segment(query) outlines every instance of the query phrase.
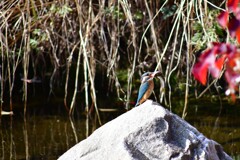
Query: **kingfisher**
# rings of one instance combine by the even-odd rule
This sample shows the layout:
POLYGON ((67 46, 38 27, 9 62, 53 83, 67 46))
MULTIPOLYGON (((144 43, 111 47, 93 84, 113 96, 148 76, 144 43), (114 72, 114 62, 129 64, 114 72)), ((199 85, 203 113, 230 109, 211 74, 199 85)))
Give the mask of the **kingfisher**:
POLYGON ((155 78, 156 75, 160 80, 161 86, 160 91, 162 91, 164 87, 164 81, 162 77, 162 75, 160 71, 156 71, 154 72, 148 72, 144 73, 141 77, 141 83, 138 94, 138 97, 135 107, 143 103, 149 98, 153 91, 154 87, 154 83, 153 79, 155 78))

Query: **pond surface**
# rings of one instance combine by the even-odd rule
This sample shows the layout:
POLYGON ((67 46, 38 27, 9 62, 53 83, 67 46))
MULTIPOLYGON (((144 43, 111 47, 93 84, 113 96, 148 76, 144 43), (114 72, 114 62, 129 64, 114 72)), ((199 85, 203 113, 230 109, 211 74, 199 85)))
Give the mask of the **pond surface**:
MULTIPOLYGON (((11 117, 7 116, 2 117, 0 129, 0 137, 1 141, 0 148, 0 158, 4 160, 7 159, 15 159, 19 160, 24 159, 33 159, 31 160, 40 159, 56 159, 74 145, 84 139, 94 131, 98 126, 97 120, 96 116, 89 117, 86 119, 86 114, 78 114, 70 120, 64 108, 63 103, 58 104, 49 106, 47 105, 35 107, 33 106, 28 106, 30 111, 26 118, 18 111, 14 111, 14 116, 11 117)), ((207 102, 203 102, 200 104, 189 103, 186 120, 206 136, 216 141, 222 145, 225 151, 235 159, 240 159, 240 106, 226 104, 220 105, 219 103, 207 102)), ((101 120, 105 123, 122 113, 116 112, 100 112, 101 117, 105 118, 101 120)))
POLYGON ((218 103, 210 102, 206 101, 202 101, 202 103, 197 105, 191 104, 189 106, 189 113, 187 117, 186 118, 187 121, 194 126, 207 137, 214 140, 222 145, 224 149, 224 151, 228 153, 232 158, 236 160, 240 160, 240 109, 239 102, 234 105, 231 105, 227 103, 223 103, 222 105, 218 103))

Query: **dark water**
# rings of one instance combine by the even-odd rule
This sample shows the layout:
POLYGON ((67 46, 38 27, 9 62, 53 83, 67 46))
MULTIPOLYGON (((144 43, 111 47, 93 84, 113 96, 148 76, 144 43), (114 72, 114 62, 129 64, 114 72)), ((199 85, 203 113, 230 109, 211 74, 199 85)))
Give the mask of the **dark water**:
POLYGON ((189 113, 186 119, 191 124, 194 126, 207 137, 216 141, 222 145, 225 151, 235 159, 240 160, 240 106, 238 101, 235 105, 227 103, 217 103, 205 101, 203 100, 200 104, 194 105, 195 104, 190 104, 189 109, 189 113))
MULTIPOLYGON (((93 116, 86 119, 86 114, 79 114, 72 119, 69 119, 63 105, 56 104, 56 106, 41 106, 35 107, 31 106, 29 114, 25 119, 21 113, 15 112, 15 115, 11 117, 7 116, 3 116, 1 121, 0 134, 1 143, 0 146, 0 159, 15 159, 19 160, 24 159, 56 159, 74 145, 84 139, 98 127, 97 118, 93 116)), ((240 159, 240 106, 226 104, 220 105, 219 103, 207 102, 203 101, 199 104, 190 103, 188 107, 188 114, 186 120, 196 127, 201 132, 208 137, 218 142, 223 146, 225 151, 235 159, 240 159)), ((106 122, 121 114, 117 112, 100 112, 101 117, 107 117, 101 121, 106 122)), ((178 112, 178 110, 174 110, 174 103, 173 108, 173 112, 178 112)), ((179 109, 179 111, 183 109, 179 109)))

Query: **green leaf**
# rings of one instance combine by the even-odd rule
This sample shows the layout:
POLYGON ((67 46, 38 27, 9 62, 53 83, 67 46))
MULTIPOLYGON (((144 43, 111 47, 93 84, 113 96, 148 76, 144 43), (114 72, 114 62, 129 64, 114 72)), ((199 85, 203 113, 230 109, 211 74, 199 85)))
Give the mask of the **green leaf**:
POLYGON ((169 17, 173 16, 175 13, 177 9, 177 6, 176 5, 172 5, 172 6, 169 7, 169 6, 162 8, 161 11, 163 15, 163 19, 167 19, 169 17))
POLYGON ((72 9, 67 5, 63 5, 58 11, 57 13, 61 15, 63 17, 64 17, 71 12, 72 12, 72 9))
POLYGON ((198 32, 194 34, 191 40, 191 41, 196 43, 198 41, 202 40, 203 34, 202 33, 198 33, 198 32))
POLYGON ((39 44, 37 40, 35 39, 30 39, 30 44, 32 48, 37 48, 38 44, 39 44))

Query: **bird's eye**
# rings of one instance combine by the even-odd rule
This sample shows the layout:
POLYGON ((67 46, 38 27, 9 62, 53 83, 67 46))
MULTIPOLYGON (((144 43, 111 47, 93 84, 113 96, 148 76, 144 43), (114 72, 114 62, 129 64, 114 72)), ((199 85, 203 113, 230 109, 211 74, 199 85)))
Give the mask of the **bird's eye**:
POLYGON ((149 79, 148 76, 144 76, 141 81, 141 83, 144 83, 149 79))

